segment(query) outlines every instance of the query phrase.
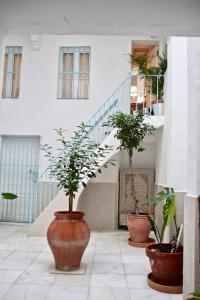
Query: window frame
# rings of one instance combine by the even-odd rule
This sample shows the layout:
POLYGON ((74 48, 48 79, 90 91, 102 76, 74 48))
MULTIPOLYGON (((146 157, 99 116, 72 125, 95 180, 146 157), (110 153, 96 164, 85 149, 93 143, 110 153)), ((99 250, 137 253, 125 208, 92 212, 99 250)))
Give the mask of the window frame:
POLYGON ((21 75, 22 55, 23 47, 21 46, 5 46, 4 58, 3 69, 3 74, 2 89, 1 98, 4 99, 18 99, 20 96, 20 91, 21 75), (15 67, 15 55, 18 55, 20 58, 18 64, 16 64, 17 70, 16 72, 15 67), (17 88, 16 86, 14 91, 14 86, 16 80, 17 84, 17 88), (7 84, 9 84, 9 88, 8 90, 7 84), (15 91, 18 89, 18 92, 15 91), (6 60, 6 56, 7 54, 7 58, 6 60))
POLYGON ((85 100, 89 100, 90 90, 90 84, 91 62, 91 46, 63 46, 59 48, 59 56, 58 73, 57 94, 57 99, 60 100, 70 100, 74 101, 76 100, 80 101, 85 100), (73 69, 72 74, 72 97, 63 97, 63 75, 64 73, 68 74, 71 72, 64 72, 63 69, 63 58, 65 53, 71 53, 73 54, 72 65, 73 69), (88 80, 87 89, 87 97, 80 97, 79 92, 80 94, 80 54, 89 54, 89 60, 88 73, 87 82, 88 80))

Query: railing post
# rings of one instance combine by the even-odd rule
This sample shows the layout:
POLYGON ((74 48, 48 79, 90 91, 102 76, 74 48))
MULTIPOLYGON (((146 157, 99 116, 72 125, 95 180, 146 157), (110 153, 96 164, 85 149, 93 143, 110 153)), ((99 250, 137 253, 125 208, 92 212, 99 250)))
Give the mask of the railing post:
POLYGON ((130 71, 128 74, 128 105, 127 112, 131 114, 131 83, 132 75, 130 71))

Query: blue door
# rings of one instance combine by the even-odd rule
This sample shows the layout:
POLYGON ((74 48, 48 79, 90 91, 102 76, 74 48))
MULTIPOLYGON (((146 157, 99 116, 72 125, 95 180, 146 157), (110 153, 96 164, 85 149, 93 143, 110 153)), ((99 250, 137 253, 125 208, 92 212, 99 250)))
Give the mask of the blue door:
POLYGON ((21 222, 32 222, 34 202, 37 200, 37 182, 39 167, 39 161, 40 139, 38 136, 1 136, 1 143, 0 166, 0 192, 9 192, 17 194, 18 198, 14 200, 0 200, 0 221, 21 222))

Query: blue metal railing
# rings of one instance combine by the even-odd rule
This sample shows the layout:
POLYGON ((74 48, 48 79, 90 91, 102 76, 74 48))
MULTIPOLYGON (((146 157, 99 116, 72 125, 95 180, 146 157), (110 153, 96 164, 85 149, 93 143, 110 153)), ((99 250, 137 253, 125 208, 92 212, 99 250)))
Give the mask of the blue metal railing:
POLYGON ((154 115, 162 115, 163 113, 163 107, 164 99, 163 101, 164 91, 164 75, 137 75, 131 74, 131 93, 130 91, 131 98, 130 96, 131 102, 131 110, 132 112, 136 110, 140 109, 144 110, 147 114, 154 115))

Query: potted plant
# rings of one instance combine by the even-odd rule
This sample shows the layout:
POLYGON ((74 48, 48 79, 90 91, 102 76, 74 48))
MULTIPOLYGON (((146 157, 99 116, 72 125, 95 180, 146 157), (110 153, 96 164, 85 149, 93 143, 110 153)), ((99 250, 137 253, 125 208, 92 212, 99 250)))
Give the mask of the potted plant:
POLYGON ((160 202, 164 202, 163 209, 162 208, 163 223, 160 230, 158 225, 156 224, 155 219, 150 216, 149 217, 150 222, 156 238, 158 243, 147 246, 146 251, 146 255, 149 257, 152 271, 152 273, 148 275, 151 277, 149 283, 150 287, 152 282, 158 284, 162 286, 172 287, 172 292, 177 292, 173 288, 178 288, 178 291, 181 291, 183 275, 183 247, 179 245, 180 239, 180 235, 181 231, 179 226, 177 225, 175 203, 175 194, 174 189, 170 187, 166 187, 163 191, 159 192, 156 198, 149 202, 148 201, 148 205, 157 206, 160 202), (166 227, 170 225, 172 222, 175 228, 175 234, 172 239, 169 243, 163 243, 164 234, 166 227))
POLYGON ((165 46, 162 53, 158 58, 158 66, 156 67, 150 67, 148 66, 151 61, 152 57, 153 56, 148 56, 147 54, 141 55, 130 55, 130 59, 132 64, 136 64, 138 66, 139 70, 139 74, 141 77, 143 76, 148 80, 149 84, 148 93, 152 93, 155 99, 151 103, 153 107, 154 114, 162 114, 163 109, 163 105, 164 83, 164 75, 167 69, 167 47, 165 44, 165 46))
POLYGON ((63 189, 67 198, 68 207, 68 211, 59 211, 54 213, 55 218, 48 228, 47 235, 48 242, 54 256, 56 268, 63 271, 69 271, 77 269, 80 267, 80 261, 89 241, 90 233, 88 226, 83 219, 84 213, 77 211, 73 211, 73 201, 81 184, 85 188, 89 179, 95 177, 97 172, 101 173, 100 167, 106 153, 112 148, 106 145, 104 146, 99 146, 89 138, 89 127, 83 123, 81 123, 74 135, 69 141, 65 138, 63 129, 58 129, 56 130, 59 137, 58 141, 62 144, 62 152, 56 159, 52 152, 52 148, 46 144, 42 148, 46 153, 46 155, 52 162, 50 169, 51 175, 56 177, 59 187, 63 189))
MULTIPOLYGON (((129 169, 132 170, 133 166, 133 150, 140 152, 144 151, 145 149, 142 144, 144 137, 149 134, 153 134, 154 127, 145 121, 146 114, 141 110, 134 112, 133 115, 120 112, 110 116, 107 125, 117 128, 117 131, 115 136, 120 142, 118 149, 127 151, 129 159, 129 169)), ((135 204, 135 211, 129 214, 127 220, 128 229, 130 233, 130 238, 132 242, 141 243, 145 243, 148 241, 149 235, 151 228, 149 221, 146 214, 140 214, 139 209, 138 202, 136 199, 135 204)), ((134 195, 133 184, 131 184, 131 194, 134 201, 134 195)))

